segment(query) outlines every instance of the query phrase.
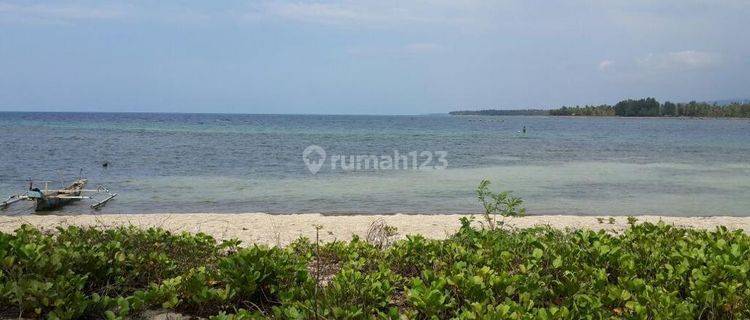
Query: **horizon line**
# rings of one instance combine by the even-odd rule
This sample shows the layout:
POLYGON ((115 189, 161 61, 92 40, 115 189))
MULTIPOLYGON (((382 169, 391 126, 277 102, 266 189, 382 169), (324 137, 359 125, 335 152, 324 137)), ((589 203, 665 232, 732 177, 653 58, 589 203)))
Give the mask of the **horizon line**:
POLYGON ((231 112, 191 112, 169 111, 55 111, 33 110, 29 111, 9 110, 0 110, 0 113, 83 113, 106 114, 183 114, 188 115, 192 114, 199 115, 264 115, 317 116, 414 116, 437 115, 449 115, 449 112, 416 113, 410 114, 406 113, 402 114, 386 114, 364 113, 253 113, 231 112))

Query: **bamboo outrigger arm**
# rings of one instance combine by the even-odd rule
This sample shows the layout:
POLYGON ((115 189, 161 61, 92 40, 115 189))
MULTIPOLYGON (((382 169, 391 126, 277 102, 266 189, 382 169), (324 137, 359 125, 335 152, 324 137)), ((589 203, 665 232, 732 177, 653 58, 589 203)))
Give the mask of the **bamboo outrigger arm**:
POLYGON ((112 193, 114 194, 110 194, 107 198, 103 199, 103 200, 91 205, 91 208, 94 209, 98 209, 104 206, 108 202, 118 195, 117 193, 112 193))
POLYGON ((28 198, 27 196, 12 195, 5 201, 0 204, 0 209, 4 210, 5 209, 10 205, 16 202, 22 201, 28 198))

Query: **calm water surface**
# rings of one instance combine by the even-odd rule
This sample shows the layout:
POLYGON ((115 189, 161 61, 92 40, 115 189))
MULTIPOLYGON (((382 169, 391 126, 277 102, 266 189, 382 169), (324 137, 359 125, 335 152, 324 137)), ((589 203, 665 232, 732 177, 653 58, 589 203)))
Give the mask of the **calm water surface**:
MULTIPOLYGON (((0 197, 25 190, 26 179, 69 181, 83 168, 92 185, 104 184, 121 195, 101 213, 210 212, 436 213, 479 212, 473 190, 483 177, 491 180, 495 189, 512 190, 524 199, 531 214, 557 213, 582 214, 750 215, 750 119, 659 119, 625 118, 390 116, 234 115, 186 114, 30 113, 0 113, 0 197), (328 161, 315 176, 306 169, 301 152, 312 143, 326 149, 328 155, 390 155, 394 152, 448 151, 446 170, 332 170, 328 161), (518 132, 524 125, 529 130, 525 135, 518 132)), ((90 213, 88 206, 83 202, 64 208, 64 213, 90 213)), ((31 211, 22 205, 3 214, 24 214, 31 211)))

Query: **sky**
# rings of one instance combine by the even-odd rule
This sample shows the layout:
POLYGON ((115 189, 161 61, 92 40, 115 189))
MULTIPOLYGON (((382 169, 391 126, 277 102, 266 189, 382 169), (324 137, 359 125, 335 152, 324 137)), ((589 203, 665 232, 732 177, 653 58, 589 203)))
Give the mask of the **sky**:
POLYGON ((498 108, 503 109, 558 107, 564 105, 614 103, 625 98, 655 97, 662 101, 718 100, 750 97, 750 0, 664 0, 558 1, 518 0, 473 1, 469 0, 403 1, 381 0, 345 1, 80 1, 0 1, 0 111, 193 112, 327 114, 426 114, 462 109, 498 108))

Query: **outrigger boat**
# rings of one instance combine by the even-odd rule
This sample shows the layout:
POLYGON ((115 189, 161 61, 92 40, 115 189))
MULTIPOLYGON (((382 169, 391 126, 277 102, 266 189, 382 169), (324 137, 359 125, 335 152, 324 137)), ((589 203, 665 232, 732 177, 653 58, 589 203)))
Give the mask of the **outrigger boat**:
POLYGON ((6 201, 0 203, 0 209, 5 209, 10 205, 17 202, 26 200, 35 202, 34 212, 55 210, 73 202, 85 199, 95 199, 95 195, 103 194, 105 198, 89 206, 93 209, 98 209, 102 207, 112 199, 117 196, 117 193, 111 193, 109 190, 102 186, 92 190, 84 189, 88 181, 88 179, 80 178, 62 189, 49 189, 48 185, 50 181, 43 181, 45 184, 44 189, 35 188, 32 181, 29 182, 29 190, 23 194, 10 196, 6 201), (86 192, 95 194, 91 196, 84 195, 85 191, 86 192))

